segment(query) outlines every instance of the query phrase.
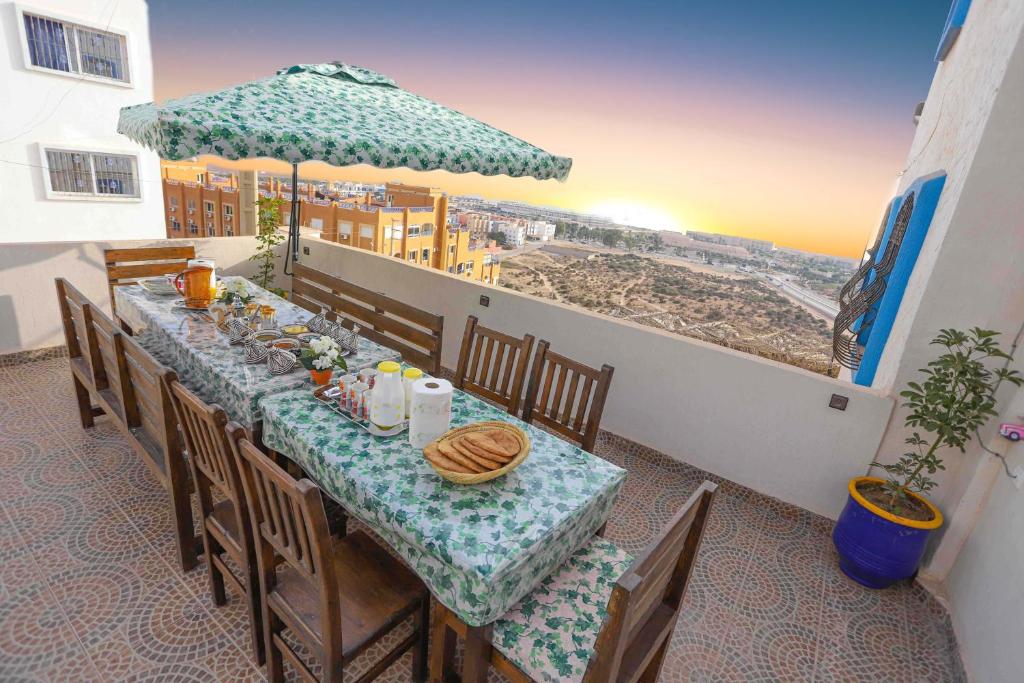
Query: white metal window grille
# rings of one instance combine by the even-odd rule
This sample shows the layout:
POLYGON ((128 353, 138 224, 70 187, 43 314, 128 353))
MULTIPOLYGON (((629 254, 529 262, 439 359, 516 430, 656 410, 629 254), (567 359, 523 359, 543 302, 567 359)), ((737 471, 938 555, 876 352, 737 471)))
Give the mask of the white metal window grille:
MULTIPOLYGON (((50 190, 55 194, 87 196, 139 197, 137 159, 130 155, 110 154, 58 149, 46 149, 45 153, 50 182, 50 190)), ((172 211, 176 206, 176 202, 171 202, 172 211)))
POLYGON ((33 66, 68 73, 74 73, 126 83, 130 81, 130 71, 127 56, 127 45, 125 35, 32 14, 24 13, 24 26, 29 58, 33 66))

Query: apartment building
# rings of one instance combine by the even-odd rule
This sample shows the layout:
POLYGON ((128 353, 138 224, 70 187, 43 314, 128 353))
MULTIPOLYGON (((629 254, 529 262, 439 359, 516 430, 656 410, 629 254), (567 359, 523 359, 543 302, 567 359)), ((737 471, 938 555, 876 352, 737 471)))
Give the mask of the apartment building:
POLYGON ((554 223, 544 221, 535 220, 527 222, 526 231, 526 237, 541 241, 549 241, 554 239, 556 226, 554 223))
POLYGON ((528 221, 512 219, 514 220, 499 220, 491 221, 490 232, 499 232, 505 235, 506 243, 513 247, 520 247, 524 245, 526 240, 528 221))
POLYGON ((701 242, 731 246, 741 247, 750 251, 772 252, 776 247, 772 241, 755 239, 722 234, 693 231, 687 231, 686 236, 696 241, 701 242))
POLYGON ((456 222, 448 223, 448 196, 434 188, 412 186, 399 183, 386 183, 383 203, 370 194, 348 201, 314 200, 302 202, 300 224, 320 231, 323 239, 403 259, 407 262, 442 270, 486 283, 497 284, 500 266, 492 254, 470 239, 469 229, 456 222))
POLYGON ((0 183, 4 197, 3 219, 0 223, 0 242, 51 241, 160 238, 160 177, 158 156, 115 132, 121 107, 153 100, 153 88, 147 5, 143 0, 126 0, 112 4, 98 0, 30 0, 0 5, 0 23, 6 48, 0 58, 0 92, 5 93, 0 112, 0 183))
POLYGON ((255 211, 257 182, 255 171, 242 171, 238 175, 215 171, 202 164, 162 161, 161 168, 164 218, 166 237, 170 239, 190 237, 225 237, 255 235, 258 230, 255 211))

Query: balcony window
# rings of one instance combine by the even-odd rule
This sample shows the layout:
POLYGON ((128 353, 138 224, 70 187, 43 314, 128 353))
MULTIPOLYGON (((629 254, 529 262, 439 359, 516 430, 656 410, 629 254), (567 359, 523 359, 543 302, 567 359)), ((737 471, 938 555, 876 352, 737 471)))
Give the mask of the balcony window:
POLYGON ((413 226, 409 226, 408 231, 408 237, 416 237, 420 235, 420 226, 417 225, 413 226))
POLYGON ((170 220, 170 226, 172 230, 176 232, 180 232, 181 228, 180 221, 176 218, 172 217, 170 220))
POLYGON ((187 209, 190 214, 195 212, 196 207, 196 201, 193 199, 187 199, 187 209))
POLYGON ((232 237, 234 234, 233 230, 231 226, 227 226, 225 229, 225 236, 232 237))
POLYGON ((213 224, 208 222, 206 225, 207 235, 213 237, 211 236, 215 236, 215 229, 213 225, 213 224))
POLYGON ((48 183, 47 193, 50 198, 67 198, 90 197, 139 199, 138 164, 136 155, 112 154, 55 148, 45 148, 44 152, 48 183))
POLYGON ((231 219, 234 214, 234 206, 229 204, 224 206, 224 213, 225 219, 231 219))
POLYGON ((465 270, 465 264, 460 262, 457 266, 456 271, 458 274, 462 274, 465 270))
POLYGON ((321 230, 323 229, 323 218, 310 218, 310 226, 312 229, 321 230))
POLYGON ((198 227, 195 222, 190 219, 188 222, 188 230, 190 234, 194 235, 198 235, 199 232, 198 227))
POLYGON ((416 262, 417 260, 417 252, 415 251, 412 251, 408 252, 408 260, 412 262, 416 262))
POLYGON ((375 228, 373 225, 365 224, 360 224, 359 234, 360 238, 365 239, 372 239, 374 236, 375 228))
POLYGON ((421 261, 425 263, 429 261, 430 257, 430 248, 426 248, 422 250, 422 252, 421 261))
POLYGON ((179 202, 177 197, 172 196, 168 198, 169 210, 172 212, 176 211, 179 206, 179 202))
POLYGON ((122 34, 31 13, 23 13, 22 32, 23 48, 27 61, 32 68, 54 72, 80 75, 87 78, 129 84, 130 72, 128 63, 126 37, 122 34))
POLYGON ((207 217, 213 217, 214 211, 215 209, 214 202, 210 201, 204 201, 204 210, 207 217))

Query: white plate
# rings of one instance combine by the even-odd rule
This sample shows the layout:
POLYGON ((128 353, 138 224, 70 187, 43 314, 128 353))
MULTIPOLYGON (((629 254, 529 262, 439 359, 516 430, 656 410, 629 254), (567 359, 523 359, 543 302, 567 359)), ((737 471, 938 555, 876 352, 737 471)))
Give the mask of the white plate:
POLYGON ((178 290, 164 278, 157 277, 143 279, 138 281, 139 285, 149 292, 158 295, 175 295, 179 294, 178 290))

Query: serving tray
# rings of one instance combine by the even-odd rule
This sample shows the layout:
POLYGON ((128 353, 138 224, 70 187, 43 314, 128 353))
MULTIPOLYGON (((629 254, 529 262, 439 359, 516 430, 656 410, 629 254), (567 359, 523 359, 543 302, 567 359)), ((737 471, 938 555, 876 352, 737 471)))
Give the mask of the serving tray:
POLYGON ((313 390, 313 395, 316 400, 329 408, 344 419, 370 434, 381 437, 392 437, 401 434, 407 430, 409 421, 404 421, 390 430, 382 431, 366 419, 354 416, 350 411, 343 409, 338 402, 342 390, 335 386, 320 386, 313 390))

